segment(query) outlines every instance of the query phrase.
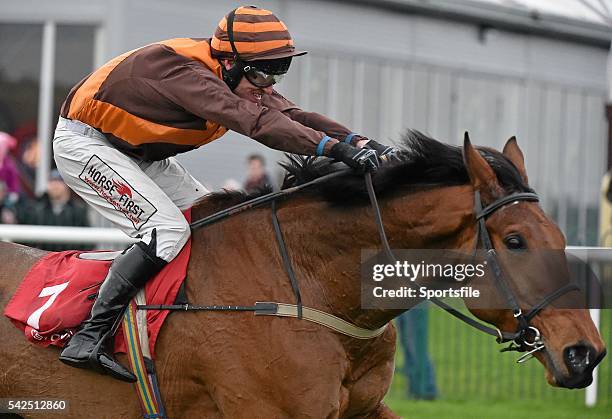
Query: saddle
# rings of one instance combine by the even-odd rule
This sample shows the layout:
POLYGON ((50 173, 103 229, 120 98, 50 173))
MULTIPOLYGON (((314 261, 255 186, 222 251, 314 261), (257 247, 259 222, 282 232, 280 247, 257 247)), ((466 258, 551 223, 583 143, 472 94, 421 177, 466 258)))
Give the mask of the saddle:
MULTIPOLYGON (((66 251, 50 253, 41 258, 30 270, 21 283, 6 307, 4 313, 16 327, 23 331, 27 340, 37 345, 46 347, 50 345, 63 346, 78 329, 81 323, 88 317, 100 286, 105 278, 112 261, 120 253, 107 251, 99 252, 66 251)), ((146 304, 172 304, 176 299, 186 275, 192 241, 188 241, 177 257, 145 285, 144 292, 146 304)), ((160 330, 169 312, 165 310, 147 310, 146 314, 150 353, 154 356, 155 343, 160 330)), ((115 337, 115 353, 127 352, 121 327, 115 337)))

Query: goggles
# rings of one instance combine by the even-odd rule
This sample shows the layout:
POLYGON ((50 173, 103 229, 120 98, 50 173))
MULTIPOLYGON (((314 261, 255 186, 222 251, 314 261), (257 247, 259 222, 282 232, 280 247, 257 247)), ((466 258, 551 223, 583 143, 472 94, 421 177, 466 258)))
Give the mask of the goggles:
POLYGON ((270 74, 249 65, 246 65, 244 68, 245 75, 248 80, 252 84, 257 87, 263 88, 271 86, 281 81, 285 74, 270 74))

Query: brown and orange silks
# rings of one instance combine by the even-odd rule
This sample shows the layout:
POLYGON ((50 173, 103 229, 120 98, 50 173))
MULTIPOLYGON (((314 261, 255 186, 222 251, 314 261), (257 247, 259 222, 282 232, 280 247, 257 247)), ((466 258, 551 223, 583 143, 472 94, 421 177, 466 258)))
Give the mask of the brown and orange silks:
MULTIPOLYGON (((293 153, 312 155, 324 135, 343 140, 352 130, 320 114, 303 111, 275 91, 270 94, 263 94, 260 103, 252 102, 233 93, 222 80, 221 64, 211 53, 210 39, 179 38, 159 42, 125 53, 113 59, 85 78, 72 89, 61 109, 61 117, 83 122, 105 134, 110 143, 123 152, 139 159, 149 161, 161 160, 179 153, 189 151, 219 138, 229 129, 252 138, 272 148, 293 153)), ((364 138, 356 136, 353 142, 364 138)))

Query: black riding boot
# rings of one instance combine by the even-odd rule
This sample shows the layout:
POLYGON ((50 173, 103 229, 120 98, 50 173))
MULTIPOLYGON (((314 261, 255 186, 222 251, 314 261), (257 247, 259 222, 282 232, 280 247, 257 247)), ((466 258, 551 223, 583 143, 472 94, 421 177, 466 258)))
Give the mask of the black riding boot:
POLYGON ((106 277, 98 292, 98 296, 92 308, 90 317, 82 324, 81 328, 69 341, 62 351, 59 358, 63 362, 74 367, 91 369, 124 381, 135 382, 136 378, 131 372, 116 361, 113 356, 112 339, 108 342, 115 328, 115 324, 119 322, 127 305, 143 285, 166 265, 165 261, 155 256, 156 239, 154 234, 150 245, 140 242, 130 247, 114 260, 106 277), (109 351, 105 348, 110 342, 109 351))

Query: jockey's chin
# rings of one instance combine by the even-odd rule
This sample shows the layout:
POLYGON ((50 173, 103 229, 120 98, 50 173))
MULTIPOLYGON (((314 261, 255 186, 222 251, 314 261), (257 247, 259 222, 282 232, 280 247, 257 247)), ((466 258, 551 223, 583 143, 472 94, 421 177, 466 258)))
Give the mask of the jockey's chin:
POLYGON ((245 77, 243 77, 238 85, 234 90, 234 93, 240 97, 255 103, 259 103, 262 99, 264 94, 272 94, 273 90, 272 86, 261 88, 254 85, 245 77))

